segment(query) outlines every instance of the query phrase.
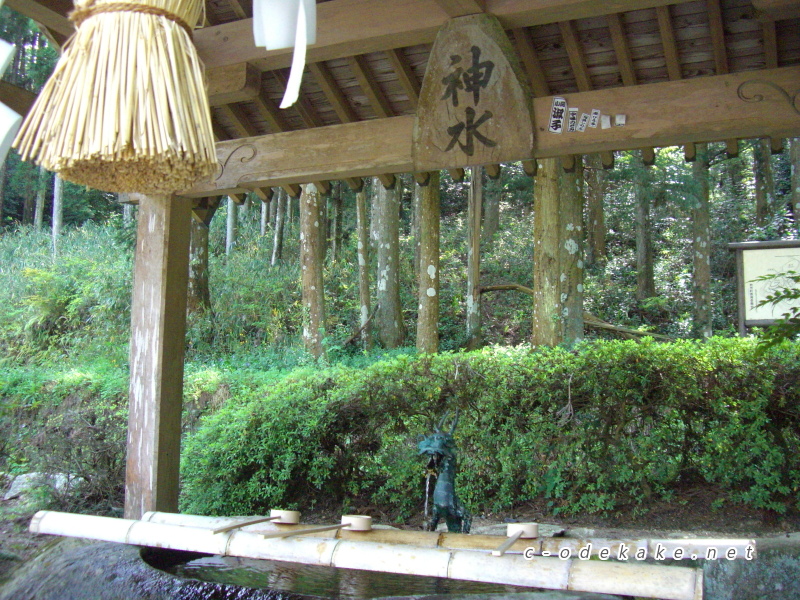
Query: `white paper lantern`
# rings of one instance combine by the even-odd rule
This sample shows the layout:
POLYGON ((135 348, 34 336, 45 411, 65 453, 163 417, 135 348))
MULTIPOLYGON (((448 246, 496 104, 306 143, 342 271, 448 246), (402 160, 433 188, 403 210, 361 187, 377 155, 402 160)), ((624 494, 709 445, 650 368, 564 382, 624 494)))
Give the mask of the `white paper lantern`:
POLYGON ((280 107, 285 108, 294 104, 299 96, 300 85, 305 64, 307 45, 316 43, 316 0, 253 0, 253 33, 256 46, 265 47, 268 51, 294 47, 293 59, 286 91, 280 107))

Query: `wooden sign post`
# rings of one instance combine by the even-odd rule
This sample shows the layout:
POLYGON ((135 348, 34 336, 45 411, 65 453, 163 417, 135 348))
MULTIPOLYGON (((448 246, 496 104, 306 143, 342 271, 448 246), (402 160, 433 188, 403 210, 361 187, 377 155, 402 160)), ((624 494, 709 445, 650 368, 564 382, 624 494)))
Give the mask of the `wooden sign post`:
POLYGON ((534 136, 532 94, 529 85, 509 40, 498 20, 490 15, 480 14, 452 19, 439 32, 432 50, 421 92, 414 132, 414 163, 416 171, 431 171, 466 165, 495 164, 533 156, 534 136))

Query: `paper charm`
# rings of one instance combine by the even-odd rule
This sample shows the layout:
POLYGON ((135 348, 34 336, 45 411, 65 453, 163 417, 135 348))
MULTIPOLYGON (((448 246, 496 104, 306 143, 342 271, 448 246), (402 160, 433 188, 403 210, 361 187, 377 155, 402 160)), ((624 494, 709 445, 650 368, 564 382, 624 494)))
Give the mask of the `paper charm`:
MULTIPOLYGON (((0 164, 4 161, 9 150, 12 142, 18 131, 22 121, 22 117, 0 101, 0 164)), ((14 46, 3 40, 0 40, 0 77, 4 73, 10 62, 14 54, 14 46)), ((0 6, 2 6, 2 1, 0 1, 0 6)))
POLYGON ((299 96, 300 86, 305 65, 307 45, 316 43, 316 0, 253 0, 253 30, 255 45, 271 50, 294 48, 293 56, 288 84, 280 108, 287 108, 296 102, 299 96))

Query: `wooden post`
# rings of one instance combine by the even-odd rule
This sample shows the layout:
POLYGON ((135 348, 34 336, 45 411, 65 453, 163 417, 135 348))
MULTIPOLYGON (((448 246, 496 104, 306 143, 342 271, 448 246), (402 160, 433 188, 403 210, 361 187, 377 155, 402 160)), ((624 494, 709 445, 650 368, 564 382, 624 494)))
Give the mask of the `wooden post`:
POLYGON ((558 209, 561 165, 559 159, 542 159, 536 176, 534 188, 534 262, 533 283, 534 295, 532 341, 533 346, 541 345, 556 346, 561 342, 561 310, 559 272, 559 237, 558 233, 559 215, 558 209))
POLYGON ((439 269, 440 247, 440 174, 438 170, 430 173, 428 185, 419 188, 419 256, 419 307, 417 327, 417 348, 420 353, 438 353, 439 341, 438 333, 440 276, 439 269))
POLYGON ((481 213, 483 196, 482 167, 472 167, 471 172, 471 182, 468 200, 467 233, 467 283, 466 308, 467 350, 474 350, 480 347, 481 343, 480 276, 480 255, 481 213))
POLYGON ((791 169, 791 199, 795 226, 797 234, 800 235, 800 138, 793 138, 790 143, 791 145, 790 155, 791 169))
POLYGON ((369 230, 366 203, 366 189, 363 185, 361 190, 357 192, 356 198, 358 244, 359 287, 360 309, 360 326, 365 349, 369 351, 372 347, 372 339, 371 330, 368 324, 371 300, 370 295, 369 268, 369 230))
POLYGON ((375 213, 371 216, 376 222, 377 267, 378 271, 377 282, 377 298, 378 306, 375 319, 380 340, 385 348, 395 348, 402 345, 406 334, 400 298, 399 279, 399 217, 400 205, 399 198, 403 188, 399 183, 392 189, 388 190, 382 185, 376 185, 378 199, 375 213))
POLYGON ((563 341, 571 345, 583 339, 584 322, 583 317, 583 291, 584 275, 583 252, 583 158, 577 155, 572 172, 564 172, 561 176, 561 195, 559 205, 559 230, 561 238, 559 242, 559 281, 561 285, 560 301, 562 305, 561 315, 562 321, 563 341))
MULTIPOLYGON (((63 220, 63 182, 60 176, 56 173, 54 177, 53 208, 52 223, 53 255, 54 257, 58 255, 58 246, 63 220)), ((131 208, 131 204, 126 204, 125 209, 131 208)), ((3 221, 0 218, 0 223, 3 221)))
POLYGON ((302 277, 302 304, 304 313, 303 336, 306 349, 317 359, 325 353, 323 345, 325 318, 322 253, 320 246, 323 242, 320 204, 325 201, 313 184, 304 185, 300 200, 300 246, 302 277))
POLYGON ((177 512, 178 494, 187 292, 191 201, 165 196, 140 196, 131 316, 129 424, 128 425, 125 518, 138 519, 147 511, 177 512))
POLYGON ((694 312, 693 331, 697 337, 708 338, 712 336, 711 286, 710 252, 709 177, 709 168, 707 144, 697 144, 697 152, 696 159, 693 165, 693 173, 698 192, 695 205, 692 212, 693 268, 693 286, 694 312))
POLYGON ((226 255, 228 255, 232 252, 235 243, 237 227, 238 211, 238 205, 230 195, 227 202, 226 240, 225 251, 226 255))

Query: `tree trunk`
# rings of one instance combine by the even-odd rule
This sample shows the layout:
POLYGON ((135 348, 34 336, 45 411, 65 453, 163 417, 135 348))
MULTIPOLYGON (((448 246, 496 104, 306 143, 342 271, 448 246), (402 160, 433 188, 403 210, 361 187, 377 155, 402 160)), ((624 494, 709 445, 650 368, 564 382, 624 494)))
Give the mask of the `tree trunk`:
POLYGON ((235 245, 237 229, 238 206, 231 197, 228 197, 227 206, 226 237, 226 255, 230 255, 235 245))
POLYGON ((208 268, 209 260, 208 244, 209 240, 209 227, 192 217, 189 253, 189 268, 187 302, 187 314, 201 313, 211 309, 208 268))
POLYGON ((378 308, 375 316, 379 339, 385 348, 394 348, 401 346, 405 337, 405 330, 399 290, 399 185, 388 191, 376 179, 377 211, 372 217, 376 222, 377 244, 377 296, 378 308))
POLYGON ((271 201, 261 201, 260 226, 260 233, 261 237, 266 237, 269 221, 270 209, 273 202, 271 201))
POLYGON ((133 223, 134 219, 134 208, 132 204, 126 203, 123 206, 123 222, 125 225, 129 225, 133 223))
POLYGON ((641 301, 656 295, 654 276, 652 236, 651 198, 651 184, 650 175, 648 171, 649 167, 644 166, 640 152, 636 151, 634 158, 635 164, 635 198, 636 202, 635 213, 637 287, 636 296, 637 300, 641 301))
POLYGON ((321 205, 323 201, 314 184, 306 184, 303 188, 300 199, 300 246, 302 277, 302 302, 304 315, 303 336, 305 347, 316 359, 324 355, 324 347, 322 343, 325 336, 324 328, 326 319, 324 297, 322 253, 320 247, 323 241, 321 233, 321 205))
POLYGON ((43 223, 47 185, 48 173, 46 169, 40 166, 35 205, 34 227, 36 231, 41 231, 43 227, 43 223))
POLYGON ((483 167, 472 167, 471 172, 471 182, 468 199, 467 234, 467 281, 466 304, 466 318, 467 350, 474 350, 480 347, 482 342, 481 335, 480 266, 481 213, 483 198, 483 167))
POLYGON ((35 209, 35 205, 34 184, 32 176, 27 182, 25 186, 22 221, 22 225, 33 225, 35 209))
MULTIPOLYGON (((58 246, 61 233, 63 218, 63 182, 60 176, 56 173, 54 177, 53 206, 52 223, 52 232, 53 256, 58 256, 58 246)), ((125 205, 126 208, 131 205, 125 205)))
POLYGON ((418 281, 419 285, 419 309, 417 327, 417 350, 423 353, 438 353, 439 341, 438 327, 439 315, 439 296, 440 218, 440 175, 437 171, 431 173, 429 183, 426 187, 419 187, 419 224, 420 256, 418 281))
POLYGON ((416 280, 419 280, 420 272, 420 246, 421 242, 420 235, 420 223, 421 215, 420 215, 422 199, 424 192, 423 186, 418 185, 414 185, 413 202, 413 214, 411 228, 411 233, 414 244, 414 275, 416 280))
POLYGON ((276 211, 273 238, 273 247, 271 259, 271 266, 275 266, 278 261, 282 259, 282 255, 284 235, 288 198, 286 193, 283 189, 279 189, 273 202, 276 206, 276 211))
POLYGON ((583 243, 583 164, 582 157, 575 157, 575 170, 571 173, 561 173, 561 190, 559 206, 559 228, 561 235, 559 242, 559 280, 561 284, 560 300, 562 305, 563 341, 570 346, 583 339, 584 324, 583 317, 583 284, 584 280, 583 243))
POLYGON ((794 222, 796 230, 798 236, 800 236, 800 138, 792 138, 791 143, 790 157, 791 165, 791 199, 794 218, 794 222))
POLYGON ((6 170, 6 162, 2 161, 0 164, 0 230, 4 223, 5 214, 4 210, 5 198, 4 194, 5 192, 6 170))
POLYGON ((330 241, 330 235, 328 213, 328 207, 329 197, 324 195, 321 190, 317 190, 320 199, 319 206, 319 219, 320 243, 319 248, 321 265, 324 264, 327 258, 330 241))
POLYGON ((370 350, 372 346, 372 340, 371 329, 368 325, 371 308, 369 273, 370 264, 369 257, 369 228, 366 204, 366 189, 362 188, 356 195, 358 246, 357 251, 359 271, 360 325, 362 338, 365 350, 370 350))
POLYGON ((604 265, 606 261, 606 227, 604 217, 604 200, 606 173, 602 166, 602 162, 599 153, 588 156, 588 167, 586 175, 586 181, 588 185, 588 207, 586 263, 591 266, 598 265, 604 265))
POLYGON ((495 236, 499 228, 500 216, 500 195, 499 188, 495 185, 494 191, 484 194, 483 222, 482 241, 485 248, 491 248, 495 236))
POLYGON ((759 139, 754 142, 754 170, 756 205, 756 223, 760 228, 768 225, 774 215, 775 205, 775 187, 770 159, 771 155, 769 139, 759 139))
POLYGON ((370 214, 369 231, 370 249, 371 253, 377 255, 379 234, 378 229, 380 208, 379 205, 381 197, 382 182, 375 176, 372 180, 370 202, 370 214))
POLYGON ((532 345, 537 345, 555 346, 562 342, 561 311, 559 257, 559 181, 562 162, 557 158, 541 159, 535 178, 534 193, 534 262, 533 281, 534 297, 532 335, 532 345))
POLYGON ((696 337, 709 338, 712 334, 710 248, 709 180, 709 169, 707 144, 697 144, 697 157, 693 165, 693 174, 697 191, 696 203, 692 211, 693 268, 693 288, 694 314, 693 329, 696 337))
POLYGON ((341 249, 343 237, 342 232, 342 215, 343 207, 341 191, 341 187, 339 182, 335 182, 331 197, 330 233, 332 260, 336 261, 341 253, 341 249))

